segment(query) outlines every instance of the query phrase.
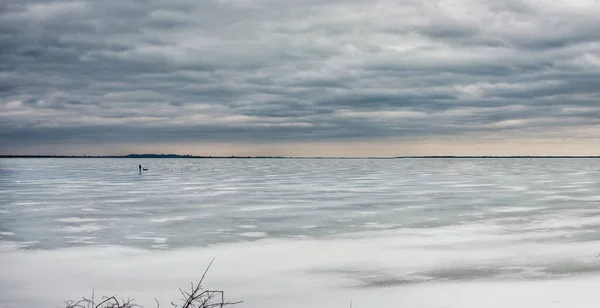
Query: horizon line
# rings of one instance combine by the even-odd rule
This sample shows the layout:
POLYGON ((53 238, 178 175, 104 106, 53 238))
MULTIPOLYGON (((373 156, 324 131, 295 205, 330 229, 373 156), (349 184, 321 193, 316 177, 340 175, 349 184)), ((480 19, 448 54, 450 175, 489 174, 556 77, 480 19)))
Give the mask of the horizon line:
POLYGON ((137 154, 115 155, 55 155, 41 154, 37 155, 21 154, 0 154, 0 158, 176 158, 199 159, 290 159, 394 159, 417 158, 508 158, 600 158, 600 155, 411 155, 389 156, 367 156, 363 157, 359 156, 281 156, 259 155, 255 156, 233 155, 202 155, 180 154, 137 154))

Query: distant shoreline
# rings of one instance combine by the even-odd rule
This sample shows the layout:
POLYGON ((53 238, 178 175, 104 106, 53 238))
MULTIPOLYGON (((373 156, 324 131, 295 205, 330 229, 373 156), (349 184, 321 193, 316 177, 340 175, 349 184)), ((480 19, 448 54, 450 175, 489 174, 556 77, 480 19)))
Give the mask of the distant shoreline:
POLYGON ((0 155, 0 158, 124 158, 129 159, 134 158, 138 159, 143 158, 155 158, 198 159, 527 159, 534 158, 555 159, 574 158, 581 159, 600 158, 600 156, 408 156, 386 157, 303 157, 281 156, 202 156, 190 155, 168 154, 129 154, 127 155, 104 155, 100 156, 76 155, 0 155))

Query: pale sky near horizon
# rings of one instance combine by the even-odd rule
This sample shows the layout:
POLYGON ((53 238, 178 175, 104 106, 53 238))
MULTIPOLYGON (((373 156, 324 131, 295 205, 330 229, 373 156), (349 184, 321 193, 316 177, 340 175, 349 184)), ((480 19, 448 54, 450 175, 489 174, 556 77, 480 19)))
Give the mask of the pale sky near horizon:
POLYGON ((100 0, 5 0, 0 3, 0 154, 35 154, 116 155, 132 153, 168 153, 208 155, 359 156, 440 155, 600 155, 600 28, 600 1, 590 0, 555 1, 547 0, 447 0, 425 1, 296 0, 161 0, 132 1, 100 0))

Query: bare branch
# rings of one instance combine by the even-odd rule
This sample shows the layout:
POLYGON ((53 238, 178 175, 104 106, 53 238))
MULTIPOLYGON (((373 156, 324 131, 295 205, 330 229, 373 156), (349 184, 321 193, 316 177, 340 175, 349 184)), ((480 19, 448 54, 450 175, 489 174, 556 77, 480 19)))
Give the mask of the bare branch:
MULTIPOLYGON (((212 259, 197 284, 191 283, 189 292, 179 289, 179 291, 182 297, 182 305, 181 306, 171 302, 171 305, 175 308, 223 308, 224 306, 242 303, 242 301, 234 302, 225 302, 224 292, 219 290, 212 290, 204 289, 202 284, 215 259, 212 259)), ((123 300, 119 301, 116 296, 102 297, 102 301, 97 304, 95 302, 95 289, 93 289, 91 299, 84 298, 78 301, 66 301, 66 308, 127 308, 142 307, 134 303, 134 299, 123 300)), ((157 304, 156 308, 160 308, 160 303, 155 297, 156 304, 157 304)))

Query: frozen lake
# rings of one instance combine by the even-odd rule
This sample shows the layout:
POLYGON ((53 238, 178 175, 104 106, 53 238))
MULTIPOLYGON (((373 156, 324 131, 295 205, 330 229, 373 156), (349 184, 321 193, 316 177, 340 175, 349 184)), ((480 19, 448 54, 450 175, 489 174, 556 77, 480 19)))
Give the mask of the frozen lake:
POLYGON ((137 303, 155 308, 155 296, 164 308, 179 298, 177 289, 199 278, 212 257, 216 259, 206 282, 207 287, 225 290, 229 300, 243 300, 240 308, 348 307, 351 300, 354 308, 369 307, 589 307, 596 304, 600 270, 597 257, 600 252, 600 159, 397 159, 393 160, 271 159, 0 159, 0 307, 62 307, 65 301, 92 293, 136 298, 137 303), (140 175, 136 167, 140 163, 149 170, 140 175))

